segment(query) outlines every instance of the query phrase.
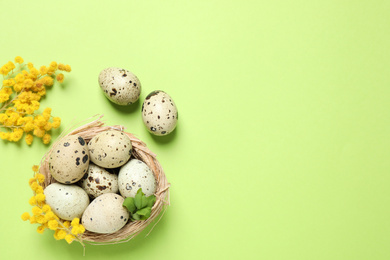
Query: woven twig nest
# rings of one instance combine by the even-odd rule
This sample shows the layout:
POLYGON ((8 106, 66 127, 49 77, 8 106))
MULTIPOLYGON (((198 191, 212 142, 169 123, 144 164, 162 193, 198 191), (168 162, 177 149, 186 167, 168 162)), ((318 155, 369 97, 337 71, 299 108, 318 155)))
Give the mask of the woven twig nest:
MULTIPOLYGON (((124 131, 124 127, 120 125, 107 126, 100 120, 102 116, 99 117, 99 118, 92 122, 86 124, 74 130, 63 133, 53 145, 51 149, 46 153, 41 162, 40 172, 45 176, 45 181, 42 188, 46 188, 49 184, 57 182, 51 175, 49 169, 48 161, 55 145, 63 138, 69 135, 79 135, 88 143, 93 137, 99 133, 109 130, 118 130, 123 132, 130 138, 133 149, 132 150, 132 158, 136 158, 146 163, 153 172, 157 182, 157 188, 155 193, 156 201, 152 208, 151 215, 148 219, 137 221, 130 221, 121 229, 115 233, 107 234, 100 234, 88 231, 86 231, 78 237, 82 243, 105 244, 125 242, 130 240, 142 231, 158 217, 163 210, 165 211, 167 205, 169 205, 169 189, 170 185, 167 180, 164 172, 160 164, 156 159, 156 155, 149 150, 144 142, 141 141, 132 134, 124 131)), ((158 220, 154 225, 158 224, 158 220)), ((160 220, 163 214, 162 212, 160 220)))

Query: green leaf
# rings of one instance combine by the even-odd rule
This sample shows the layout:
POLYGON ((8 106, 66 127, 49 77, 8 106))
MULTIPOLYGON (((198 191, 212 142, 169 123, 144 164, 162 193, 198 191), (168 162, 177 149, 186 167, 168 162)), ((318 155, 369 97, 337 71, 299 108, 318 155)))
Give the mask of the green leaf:
POLYGON ((151 208, 147 208, 150 209, 143 217, 146 219, 150 217, 151 213, 151 208))
POLYGON ((134 214, 132 214, 132 218, 135 220, 139 220, 142 218, 136 213, 134 214))
POLYGON ((137 210, 136 209, 134 198, 130 197, 129 197, 125 198, 125 199, 123 203, 123 206, 127 208, 129 212, 133 213, 137 210))
POLYGON ((149 217, 151 213, 151 209, 150 207, 146 207, 142 209, 141 209, 136 212, 136 214, 143 216, 145 216, 149 214, 149 217))
POLYGON ((145 220, 149 217, 146 216, 141 216, 140 220, 145 220))
POLYGON ((136 212, 140 215, 141 215, 141 220, 145 220, 150 217, 151 213, 151 208, 149 207, 147 207, 139 211, 143 211, 139 213, 138 212, 138 211, 136 212), (142 213, 142 215, 140 214, 142 213))
POLYGON ((143 194, 142 189, 140 189, 136 192, 138 193, 136 194, 134 199, 135 201, 135 206, 138 208, 136 209, 141 209, 142 207, 141 208, 142 204, 142 198, 143 194))
POLYGON ((156 201, 156 197, 154 195, 150 195, 152 196, 147 197, 148 201, 147 206, 151 208, 152 208, 154 204, 156 201))
POLYGON ((141 209, 146 207, 148 204, 148 200, 144 193, 142 192, 142 188, 140 188, 137 192, 137 194, 135 196, 135 204, 137 208, 137 209, 141 209))
POLYGON ((141 208, 139 209, 142 209, 146 207, 147 207, 148 203, 148 199, 147 198, 144 194, 141 198, 141 208))

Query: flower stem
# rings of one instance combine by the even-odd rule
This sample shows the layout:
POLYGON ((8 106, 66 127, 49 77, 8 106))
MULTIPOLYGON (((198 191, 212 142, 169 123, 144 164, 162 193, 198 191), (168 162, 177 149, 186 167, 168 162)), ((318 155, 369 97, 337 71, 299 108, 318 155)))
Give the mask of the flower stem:
POLYGON ((5 103, 2 104, 4 105, 0 107, 0 112, 4 110, 5 110, 9 109, 6 107, 8 106, 19 97, 19 95, 25 90, 23 89, 18 93, 17 93, 15 97, 11 100, 5 103))

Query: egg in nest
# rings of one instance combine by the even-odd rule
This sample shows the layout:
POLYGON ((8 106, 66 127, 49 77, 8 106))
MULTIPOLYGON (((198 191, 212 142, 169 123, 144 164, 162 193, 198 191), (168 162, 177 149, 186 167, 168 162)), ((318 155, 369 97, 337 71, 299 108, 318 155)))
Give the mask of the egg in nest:
POLYGON ((123 165, 130 159, 132 150, 132 146, 130 138, 127 135, 120 131, 114 130, 110 130, 99 133, 95 136, 89 141, 88 146, 90 154, 91 160, 94 164, 104 168, 115 168, 119 167, 123 165))
POLYGON ((71 135, 64 138, 52 148, 52 151, 48 160, 50 173, 57 181, 61 183, 68 184, 74 183, 78 181, 83 177, 87 170, 89 165, 89 151, 86 143, 84 139, 80 136, 75 135, 71 135))

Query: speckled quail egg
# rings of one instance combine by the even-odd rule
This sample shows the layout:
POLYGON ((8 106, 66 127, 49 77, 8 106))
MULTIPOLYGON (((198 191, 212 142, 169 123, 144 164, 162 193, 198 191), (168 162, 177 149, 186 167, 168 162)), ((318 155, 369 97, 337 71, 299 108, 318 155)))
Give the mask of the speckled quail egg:
POLYGON ((147 196, 153 195, 155 193, 157 185, 155 177, 151 169, 143 162, 137 159, 131 159, 128 163, 121 167, 118 176, 118 181, 120 194, 124 197, 135 197, 136 194, 139 188, 142 188, 143 193, 147 196))
POLYGON ((51 174, 58 182, 68 184, 74 183, 80 180, 86 172, 88 168, 89 164, 89 153, 88 148, 85 141, 82 137, 75 135, 71 135, 64 138, 57 144, 53 148, 48 161, 49 165, 49 169, 51 174))
POLYGON ((101 71, 99 75, 99 84, 103 91, 106 97, 111 101, 119 105, 130 105, 137 101, 140 95, 141 89, 141 85, 139 80, 136 75, 127 70, 113 67, 109 67, 101 71))
POLYGON ((129 218, 129 213, 127 209, 122 205, 124 201, 123 197, 117 194, 111 193, 106 193, 94 199, 84 212, 82 217, 81 222, 85 229, 92 232, 106 234, 115 232, 121 229, 127 222, 129 218))
POLYGON ((93 164, 90 164, 87 172, 84 176, 81 181, 81 186, 87 193, 90 197, 95 198, 105 193, 116 193, 119 191, 118 182, 118 176, 115 174, 109 172, 103 168, 93 164))
POLYGON ((130 139, 127 135, 120 131, 114 130, 109 130, 100 133, 93 137, 88 144, 91 160, 95 164, 101 167, 106 168, 116 168, 121 166, 125 164, 130 158, 132 150, 132 147, 130 139))
POLYGON ((83 189, 76 185, 68 185, 57 183, 53 183, 48 186, 44 189, 45 199, 46 203, 50 206, 52 210, 56 215, 62 219, 67 220, 73 220, 73 218, 80 218, 85 210, 89 204, 89 198, 87 194, 83 189))
POLYGON ((172 98, 166 93, 160 90, 150 93, 145 99, 142 106, 142 115, 143 121, 149 132, 155 135, 160 136, 166 135, 172 132, 175 128, 177 123, 178 117, 178 113, 177 108, 172 98))

